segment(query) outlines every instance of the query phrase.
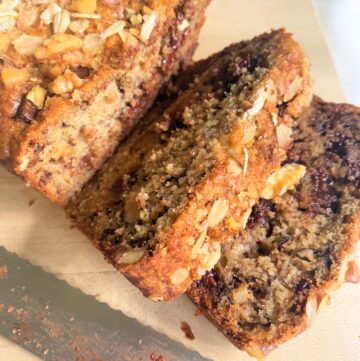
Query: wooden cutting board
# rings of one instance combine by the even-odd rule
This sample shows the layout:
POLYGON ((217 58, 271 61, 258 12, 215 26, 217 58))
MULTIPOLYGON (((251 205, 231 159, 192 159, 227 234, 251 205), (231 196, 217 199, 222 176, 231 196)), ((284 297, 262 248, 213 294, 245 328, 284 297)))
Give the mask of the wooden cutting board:
MULTIPOLYGON (((110 266, 104 261, 102 255, 78 232, 70 227, 64 216, 63 211, 26 186, 19 179, 0 168, 0 245, 57 276, 86 294, 94 296, 99 302, 105 302, 114 309, 123 311, 127 315, 133 317, 176 340, 197 351, 204 356, 217 361, 230 361, 251 360, 248 356, 231 345, 203 316, 194 317, 195 308, 185 295, 169 303, 154 303, 142 297, 139 291, 130 284, 110 266), (194 342, 186 339, 180 328, 181 320, 189 323, 195 336, 194 342)), ((301 43, 312 62, 316 93, 327 100, 344 101, 344 95, 319 27, 310 0, 214 0, 208 11, 208 19, 202 32, 196 58, 201 58, 233 42, 248 38, 273 28, 285 27, 295 34, 296 39, 301 43)), ((324 309, 310 330, 282 346, 268 357, 268 361, 360 361, 360 286, 346 285, 334 297, 331 306, 324 309)), ((0 337, 0 361, 39 360, 17 346, 0 337)))

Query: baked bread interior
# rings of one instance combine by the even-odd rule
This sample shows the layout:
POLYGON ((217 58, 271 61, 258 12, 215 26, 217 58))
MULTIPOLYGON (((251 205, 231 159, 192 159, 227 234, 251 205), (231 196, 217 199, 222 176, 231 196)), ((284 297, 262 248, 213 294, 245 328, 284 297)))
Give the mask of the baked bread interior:
POLYGON ((151 0, 146 2, 137 0, 76 0, 48 1, 2 0, 0 7, 0 159, 8 168, 24 178, 26 182, 60 205, 65 205, 73 194, 78 191, 111 154, 120 141, 126 136, 151 105, 162 85, 184 64, 189 63, 196 47, 199 31, 204 21, 204 13, 209 0, 151 0))
POLYGON ((329 294, 344 282, 359 282, 360 278, 354 255, 357 241, 360 237, 360 108, 345 104, 326 103, 315 96, 311 107, 296 123, 293 135, 293 146, 289 149, 283 172, 278 172, 276 179, 263 194, 266 198, 276 196, 292 176, 287 173, 290 165, 307 167, 305 175, 292 191, 272 199, 262 199, 253 209, 245 230, 223 243, 221 259, 215 267, 189 288, 188 293, 194 302, 206 310, 208 315, 219 328, 235 345, 260 359, 281 343, 304 330, 310 325, 317 311, 329 301, 329 294))
POLYGON ((234 233, 246 223, 251 207, 257 200, 270 174, 278 168, 285 155, 291 131, 292 121, 310 102, 310 80, 308 63, 300 47, 285 30, 278 30, 231 46, 194 66, 189 72, 180 76, 180 88, 174 99, 164 100, 151 111, 99 172, 69 204, 67 214, 104 254, 108 260, 148 296, 155 300, 167 300, 185 291, 193 280, 201 277, 207 269, 211 269, 220 257, 220 242, 224 235, 234 233))

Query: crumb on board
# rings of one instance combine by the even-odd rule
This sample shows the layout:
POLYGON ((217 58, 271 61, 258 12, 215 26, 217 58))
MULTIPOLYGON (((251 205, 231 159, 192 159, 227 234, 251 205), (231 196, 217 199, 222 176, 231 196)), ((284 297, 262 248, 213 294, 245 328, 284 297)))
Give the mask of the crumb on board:
POLYGON ((182 321, 181 324, 181 329, 184 333, 186 338, 187 338, 192 341, 193 339, 194 341, 195 337, 190 326, 187 322, 182 321))

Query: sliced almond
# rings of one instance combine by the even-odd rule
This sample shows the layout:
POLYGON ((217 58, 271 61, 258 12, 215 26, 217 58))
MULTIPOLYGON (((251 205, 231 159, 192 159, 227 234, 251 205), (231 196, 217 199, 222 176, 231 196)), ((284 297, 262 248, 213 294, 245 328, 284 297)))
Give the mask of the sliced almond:
POLYGON ((16 39, 12 42, 16 51, 21 55, 26 56, 34 54, 35 50, 42 44, 44 40, 42 37, 36 36, 31 36, 26 34, 22 34, 21 36, 16 39))
POLYGON ((141 29, 140 35, 140 39, 144 42, 148 41, 155 26, 157 17, 155 13, 151 13, 150 15, 145 15, 144 18, 144 22, 141 29))
POLYGON ((307 327, 311 327, 316 317, 316 316, 318 309, 318 302, 316 297, 314 296, 312 296, 308 298, 305 309, 307 319, 306 320, 307 327))
POLYGON ((143 250, 130 250, 132 251, 128 251, 125 253, 119 258, 117 263, 120 264, 133 264, 137 262, 144 257, 145 253, 145 251, 143 250))
POLYGON ((225 217, 227 213, 229 208, 229 204, 228 200, 224 199, 217 199, 213 204, 208 216, 208 226, 210 227, 214 227, 221 223, 225 217))
POLYGON ((14 27, 16 22, 14 17, 10 16, 3 16, 5 17, 0 17, 0 31, 5 31, 10 30, 14 27))
POLYGON ((62 11, 58 13, 54 16, 53 25, 53 32, 56 34, 60 33, 64 33, 68 28, 70 24, 70 19, 69 12, 66 10, 62 10, 62 11))
POLYGON ((286 125, 284 124, 278 124, 276 128, 276 134, 279 146, 282 148, 287 148, 291 142, 292 129, 286 125))

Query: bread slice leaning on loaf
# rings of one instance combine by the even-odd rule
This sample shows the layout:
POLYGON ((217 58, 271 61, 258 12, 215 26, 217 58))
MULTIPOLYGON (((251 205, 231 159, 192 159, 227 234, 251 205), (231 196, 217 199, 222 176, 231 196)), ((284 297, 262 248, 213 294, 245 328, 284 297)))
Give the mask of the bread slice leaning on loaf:
POLYGON ((196 65, 189 74, 182 74, 181 89, 175 99, 160 104, 150 111, 142 122, 99 172, 69 204, 67 214, 80 229, 92 240, 110 262, 149 297, 155 300, 168 300, 184 292, 192 282, 214 266, 220 257, 220 245, 225 235, 232 234, 243 228, 251 211, 270 175, 279 168, 289 146, 293 117, 298 116, 310 100, 310 88, 309 65, 300 47, 285 30, 278 30, 231 46, 196 65))
POLYGON ((28 2, 17 0, 0 3, 0 15, 7 12, 15 16, 0 25, 0 160, 32 186, 40 191, 52 201, 64 206, 72 195, 78 191, 112 153, 120 141, 124 139, 152 104, 163 84, 185 63, 189 63, 196 47, 199 31, 204 21, 204 13, 209 0, 192 0, 148 1, 146 7, 143 1, 134 0, 114 1, 48 1, 28 2))
POLYGON ((316 97, 310 109, 297 121, 294 133, 294 143, 289 151, 286 163, 262 194, 267 198, 277 196, 270 200, 263 199, 254 207, 245 230, 223 243, 221 259, 214 268, 191 286, 188 293, 195 303, 202 307, 223 333, 239 348, 260 359, 276 347, 310 326, 318 310, 329 301, 329 294, 344 282, 360 282, 360 276, 357 264, 360 260, 360 248, 355 256, 357 243, 360 238, 360 108, 345 104, 326 103, 316 97), (306 167, 305 175, 294 189, 279 197, 279 191, 292 180, 293 170, 299 167, 306 167))

